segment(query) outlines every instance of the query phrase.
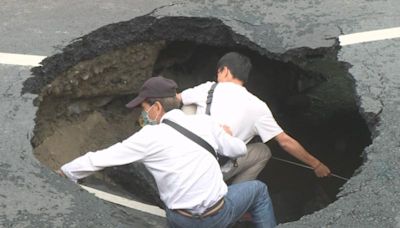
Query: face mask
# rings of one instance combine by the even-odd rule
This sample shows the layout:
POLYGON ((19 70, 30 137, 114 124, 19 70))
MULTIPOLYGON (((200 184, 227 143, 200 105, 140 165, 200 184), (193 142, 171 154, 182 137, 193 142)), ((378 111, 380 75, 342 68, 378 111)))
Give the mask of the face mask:
POLYGON ((158 113, 155 120, 154 118, 154 120, 149 117, 148 113, 153 106, 151 106, 148 111, 144 111, 144 109, 141 113, 141 117, 139 121, 140 126, 143 127, 146 125, 155 125, 157 124, 157 120, 156 120, 158 116, 158 113))

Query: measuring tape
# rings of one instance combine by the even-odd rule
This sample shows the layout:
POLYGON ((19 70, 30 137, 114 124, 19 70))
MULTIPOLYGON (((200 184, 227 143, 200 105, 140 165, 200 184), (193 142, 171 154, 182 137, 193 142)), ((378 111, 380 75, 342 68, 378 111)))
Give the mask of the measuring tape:
MULTIPOLYGON (((301 167, 306 168, 312 170, 314 169, 310 167, 299 163, 290 161, 280 158, 273 156, 272 155, 272 159, 276 160, 290 164, 301 167)), ((332 176, 342 180, 348 181, 349 179, 333 173, 331 173, 330 176, 332 176)))

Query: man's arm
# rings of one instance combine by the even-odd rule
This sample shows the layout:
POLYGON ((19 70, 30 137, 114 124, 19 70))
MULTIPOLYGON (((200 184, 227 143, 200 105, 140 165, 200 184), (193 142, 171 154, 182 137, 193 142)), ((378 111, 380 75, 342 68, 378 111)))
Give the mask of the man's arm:
POLYGON ((327 166, 326 166, 321 162, 305 150, 301 144, 284 132, 282 132, 275 137, 275 139, 283 149, 293 156, 312 167, 315 173, 318 177, 322 177, 329 176, 331 172, 327 166))
POLYGON ((191 88, 186 89, 177 95, 177 99, 181 101, 183 105, 195 104, 201 106, 206 106, 207 95, 209 90, 214 83, 214 82, 209 81, 196 86, 191 88))
POLYGON ((120 143, 115 144, 105 149, 94 152, 89 152, 84 155, 79 157, 68 163, 63 165, 57 173, 60 175, 65 176, 69 179, 75 182, 80 179, 81 179, 90 175, 94 172, 101 170, 107 167, 122 165, 128 164, 141 159, 145 156, 150 140, 149 133, 144 133, 145 129, 143 128, 142 130, 136 133, 127 139, 120 143))
POLYGON ((232 136, 232 132, 230 128, 226 125, 222 125, 214 124, 214 134, 217 140, 218 146, 218 153, 231 158, 236 158, 242 156, 247 152, 247 148, 244 142, 238 138, 232 136))

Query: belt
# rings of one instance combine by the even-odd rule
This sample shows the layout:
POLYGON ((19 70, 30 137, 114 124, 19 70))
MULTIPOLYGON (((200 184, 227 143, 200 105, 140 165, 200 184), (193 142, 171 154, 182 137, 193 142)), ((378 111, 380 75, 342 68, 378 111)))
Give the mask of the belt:
POLYGON ((181 215, 192 218, 197 218, 195 219, 203 218, 214 215, 220 211, 223 208, 224 204, 224 199, 223 197, 218 201, 217 201, 214 205, 207 209, 204 213, 200 214, 193 214, 189 211, 184 209, 175 209, 174 211, 181 215))

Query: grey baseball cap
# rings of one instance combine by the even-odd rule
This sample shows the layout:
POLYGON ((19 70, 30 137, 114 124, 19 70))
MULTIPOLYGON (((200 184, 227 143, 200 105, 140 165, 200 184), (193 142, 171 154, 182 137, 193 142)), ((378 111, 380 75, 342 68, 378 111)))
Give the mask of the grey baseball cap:
POLYGON ((157 98, 172 97, 176 96, 176 90, 177 86, 176 82, 170 79, 165 78, 162 76, 158 76, 156 77, 152 77, 145 81, 145 83, 143 84, 137 97, 135 98, 127 104, 126 105, 127 108, 135 108, 148 98, 157 98))

